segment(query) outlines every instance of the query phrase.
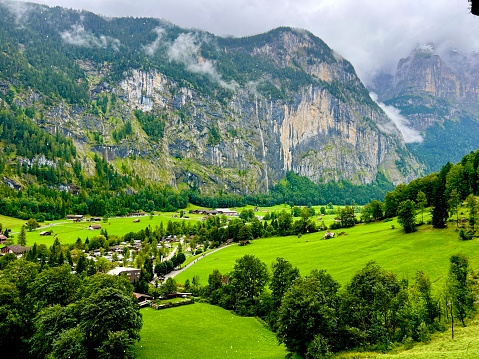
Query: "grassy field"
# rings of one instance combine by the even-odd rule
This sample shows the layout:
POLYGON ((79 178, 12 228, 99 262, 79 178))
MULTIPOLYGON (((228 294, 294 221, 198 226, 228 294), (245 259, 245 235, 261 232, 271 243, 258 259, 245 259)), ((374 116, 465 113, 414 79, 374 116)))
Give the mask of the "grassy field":
POLYGON ((140 334, 142 339, 134 348, 137 359, 170 359, 199 358, 218 359, 226 358, 283 359, 287 353, 285 347, 278 345, 274 334, 267 329, 254 318, 239 317, 221 308, 201 303, 163 310, 156 310, 149 308, 142 309, 143 321, 143 327, 140 334))
POLYGON ((323 232, 300 236, 278 237, 255 240, 251 245, 243 246, 233 245, 203 258, 190 268, 178 275, 175 279, 181 283, 195 275, 199 275, 202 284, 206 284, 208 276, 214 268, 225 274, 232 270, 235 260, 246 254, 254 254, 269 265, 278 257, 283 257, 299 268, 302 275, 306 275, 313 269, 326 269, 340 284, 346 284, 357 270, 365 266, 368 261, 375 261, 385 268, 394 272, 400 278, 406 278, 413 282, 417 270, 424 270, 430 277, 436 289, 441 287, 449 266, 449 257, 453 254, 460 252, 468 254, 472 268, 479 268, 479 240, 460 241, 454 224, 450 223, 447 229, 435 230, 429 225, 419 226, 417 232, 406 235, 396 221, 360 225, 336 231, 346 233, 330 240, 322 240, 323 232))
MULTIPOLYGON (((33 243, 51 245, 54 240, 53 236, 40 237, 40 232, 52 230, 54 235, 55 233, 62 243, 67 244, 74 243, 79 237, 83 240, 100 234, 99 230, 91 231, 88 227, 91 222, 85 221, 76 223, 69 220, 58 220, 56 221, 48 221, 44 223, 40 223, 41 227, 31 232, 27 232, 27 245, 33 245, 33 243)), ((151 219, 148 215, 140 217, 140 222, 136 223, 133 222, 134 217, 109 218, 107 222, 97 222, 107 231, 109 235, 116 235, 121 236, 129 232, 136 232, 146 228, 149 224, 153 228, 163 223, 165 230, 167 225, 168 221, 191 221, 195 222, 201 219, 202 216, 189 214, 187 219, 182 219, 173 217, 178 213, 168 212, 153 216, 151 219)), ((0 216, 0 223, 5 227, 12 229, 12 234, 16 236, 26 221, 3 216, 0 216)))
POLYGON ((455 327, 455 332, 454 339, 451 338, 451 329, 448 330, 435 336, 429 344, 416 344, 411 350, 405 350, 392 354, 377 355, 377 359, 435 359, 439 358, 458 359, 475 359, 479 358, 479 318, 476 317, 466 328, 460 325, 455 327))

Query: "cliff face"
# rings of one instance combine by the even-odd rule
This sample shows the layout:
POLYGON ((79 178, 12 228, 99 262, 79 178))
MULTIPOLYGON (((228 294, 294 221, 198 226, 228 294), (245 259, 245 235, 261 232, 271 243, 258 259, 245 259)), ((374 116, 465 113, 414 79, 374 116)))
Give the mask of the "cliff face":
POLYGON ((423 143, 414 144, 409 146, 410 150, 431 170, 438 170, 440 165, 448 161, 453 162, 459 161, 463 155, 479 147, 479 125, 477 121, 479 113, 479 57, 476 53, 466 55, 452 49, 445 52, 438 53, 432 44, 416 48, 407 58, 399 60, 396 75, 379 75, 372 84, 371 89, 378 93, 380 100, 401 110, 402 114, 408 119, 411 126, 417 130, 421 131, 424 138, 423 143))
MULTIPOLYGON (((32 89, 25 95, 18 91, 19 102, 35 93, 39 100, 31 104, 42 115, 34 119, 50 132, 61 131, 74 139, 88 165, 88 151, 101 153, 121 170, 132 171, 149 180, 180 186, 184 184, 200 188, 205 192, 225 191, 239 193, 266 191, 290 170, 317 181, 344 180, 365 184, 374 181, 379 171, 394 183, 408 181, 416 176, 421 167, 408 151, 398 130, 372 100, 349 62, 330 49, 323 41, 306 31, 287 28, 280 28, 261 35, 237 39, 216 37, 200 31, 186 31, 153 19, 118 19, 107 21, 88 13, 79 14, 64 9, 41 7, 54 21, 40 22, 42 29, 47 26, 49 35, 47 41, 30 28, 28 36, 30 42, 44 41, 43 45, 61 49, 66 54, 62 66, 76 76, 71 86, 88 86, 87 91, 91 103, 81 100, 43 101, 47 95, 40 89, 32 89), (125 34, 124 27, 136 32, 125 34)), ((12 84, 12 78, 2 78, 7 87, 12 84)), ((24 61, 26 55, 19 51, 15 56, 24 61)), ((40 8, 36 7, 30 14, 30 19, 40 8)), ((17 29, 7 39, 15 38, 17 29)))

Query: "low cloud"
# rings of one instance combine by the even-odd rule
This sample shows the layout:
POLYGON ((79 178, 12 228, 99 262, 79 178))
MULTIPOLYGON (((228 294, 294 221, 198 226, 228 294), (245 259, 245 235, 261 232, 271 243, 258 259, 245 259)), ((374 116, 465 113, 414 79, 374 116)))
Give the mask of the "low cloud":
POLYGON ((162 28, 158 27, 153 30, 157 35, 157 38, 151 43, 147 45, 143 46, 143 49, 146 54, 150 56, 153 56, 158 49, 161 43, 162 38, 165 32, 166 31, 162 28))
POLYGON ((214 62, 204 58, 200 54, 201 42, 197 35, 192 33, 185 33, 178 36, 168 49, 167 54, 170 61, 176 62, 185 65, 187 71, 194 73, 202 74, 208 76, 213 81, 217 83, 222 87, 229 90, 234 91, 238 90, 239 85, 233 81, 227 82, 223 80, 221 76, 217 71, 214 62))
POLYGON ((405 143, 411 143, 422 142, 423 138, 420 133, 416 130, 407 126, 411 125, 406 118, 400 114, 400 110, 392 106, 385 105, 384 103, 378 101, 378 96, 374 93, 370 93, 371 99, 376 102, 394 124, 401 133, 404 139, 405 143))
POLYGON ((19 2, 7 1, 0 0, 0 4, 3 4, 8 10, 10 12, 14 15, 15 19, 15 22, 17 26, 23 26, 24 21, 28 18, 28 13, 31 9, 31 5, 28 3, 19 2))
POLYGON ((111 47, 118 52, 121 44, 119 40, 111 37, 102 35, 97 37, 92 33, 85 30, 82 24, 73 25, 70 31, 65 31, 60 34, 64 42, 71 45, 75 46, 86 47, 95 47, 106 48, 111 47))

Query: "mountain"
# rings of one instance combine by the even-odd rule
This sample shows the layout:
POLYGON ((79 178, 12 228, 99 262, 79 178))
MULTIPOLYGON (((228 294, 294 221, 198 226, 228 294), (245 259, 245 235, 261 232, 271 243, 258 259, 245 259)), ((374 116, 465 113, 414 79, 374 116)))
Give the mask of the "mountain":
MULTIPOLYGON (((203 31, 183 29, 163 20, 144 18, 105 18, 88 12, 26 3, 0 2, 0 84, 1 106, 11 113, 22 111, 35 124, 45 131, 71 139, 76 149, 75 157, 87 174, 95 173, 96 162, 91 159, 95 153, 104 157, 122 174, 137 174, 142 181, 198 189, 204 193, 230 193, 245 194, 266 192, 290 170, 318 183, 343 180, 358 184, 373 183, 379 175, 396 184, 414 179, 423 169, 408 150, 400 133, 385 114, 370 97, 368 91, 358 78, 352 65, 310 32, 289 28, 278 28, 264 34, 242 38, 223 38, 203 31)), ((38 155, 26 159, 12 156, 7 161, 38 162, 38 155)))
POLYGON ((370 89, 378 94, 379 100, 390 106, 396 107, 409 121, 410 126, 414 129, 421 132, 424 139, 422 143, 412 143, 407 145, 408 149, 417 157, 419 161, 425 164, 428 172, 439 170, 444 163, 449 161, 454 163, 460 160, 466 153, 476 150, 479 146, 479 53, 474 53, 467 55, 462 53, 455 49, 441 50, 436 49, 432 44, 417 47, 407 58, 400 59, 395 74, 381 74, 374 79, 370 89))

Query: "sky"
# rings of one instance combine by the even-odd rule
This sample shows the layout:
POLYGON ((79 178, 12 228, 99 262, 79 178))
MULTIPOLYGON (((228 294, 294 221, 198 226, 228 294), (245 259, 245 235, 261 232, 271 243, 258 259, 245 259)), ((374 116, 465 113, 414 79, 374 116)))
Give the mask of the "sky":
POLYGON ((82 9, 107 16, 153 17, 167 20, 182 27, 202 29, 221 36, 229 35, 239 37, 261 33, 280 26, 290 26, 306 29, 322 39, 332 48, 352 63, 361 79, 367 83, 375 73, 380 71, 393 72, 400 58, 407 57, 416 46, 431 42, 436 44, 436 48, 455 48, 466 53, 479 50, 479 18, 470 13, 468 0, 267 0, 71 0, 39 0, 34 2, 76 9, 82 9))

